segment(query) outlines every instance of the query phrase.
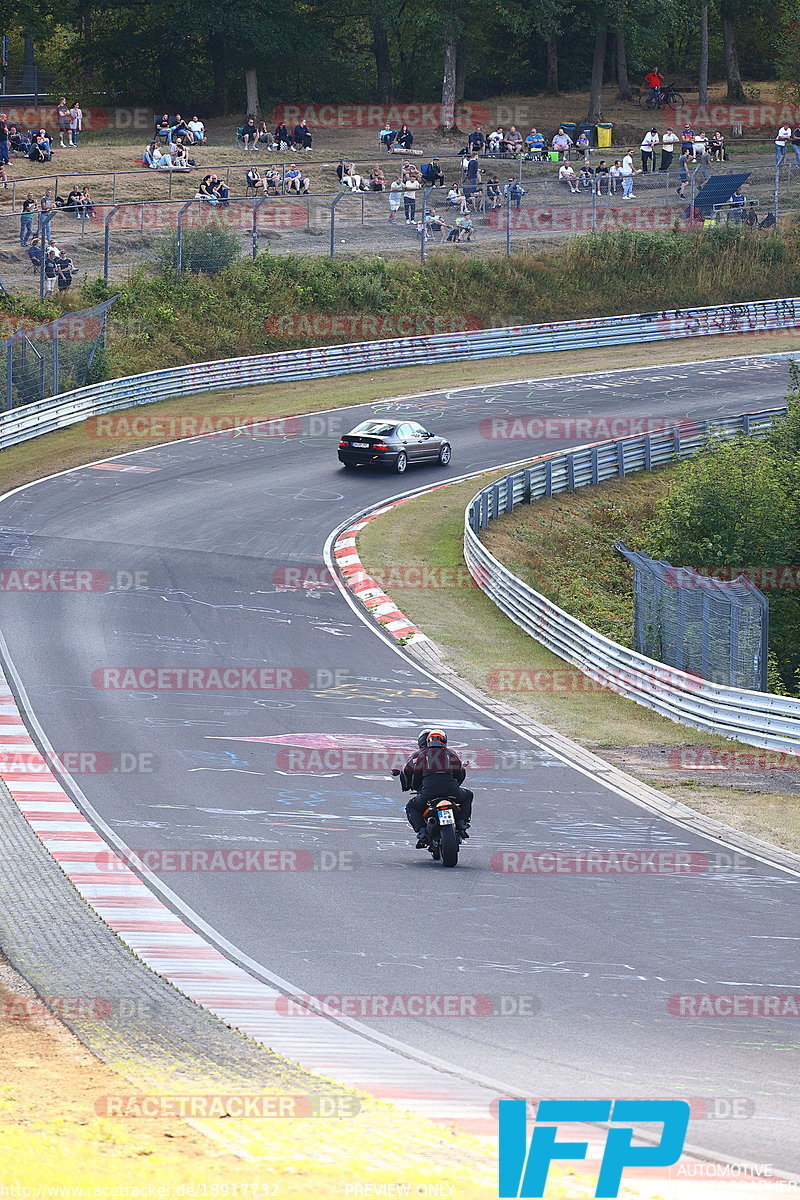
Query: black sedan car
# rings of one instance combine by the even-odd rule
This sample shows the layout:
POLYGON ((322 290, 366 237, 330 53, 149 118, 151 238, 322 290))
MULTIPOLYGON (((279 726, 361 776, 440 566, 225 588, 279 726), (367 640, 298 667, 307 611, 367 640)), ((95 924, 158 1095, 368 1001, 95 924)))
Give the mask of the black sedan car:
POLYGON ((425 461, 447 465, 451 457, 451 446, 445 439, 427 430, 418 423, 408 420, 393 421, 379 418, 373 418, 362 422, 340 440, 338 448, 338 460, 347 468, 373 464, 390 466, 398 473, 403 473, 408 465, 425 461))

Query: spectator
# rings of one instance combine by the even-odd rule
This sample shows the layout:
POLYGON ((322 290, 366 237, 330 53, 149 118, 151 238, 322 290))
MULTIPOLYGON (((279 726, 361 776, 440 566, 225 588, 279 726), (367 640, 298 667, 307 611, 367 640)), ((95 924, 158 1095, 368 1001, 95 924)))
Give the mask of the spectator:
POLYGON ((156 120, 155 128, 156 140, 166 142, 171 141, 171 130, 172 124, 167 113, 166 113, 156 120))
POLYGON ((620 160, 615 160, 609 170, 609 195, 616 194, 618 182, 620 184, 622 177, 622 165, 620 160))
POLYGON ((32 266, 36 268, 40 267, 41 263, 42 252, 40 247, 38 238, 34 238, 27 247, 27 253, 32 266))
POLYGON ((469 134, 467 145, 469 154, 479 155, 484 152, 486 145, 486 139, 481 125, 476 125, 475 130, 469 134))
POLYGON ((51 195, 51 188, 46 188, 44 194, 40 199, 39 206, 40 213, 38 227, 38 231, 41 231, 46 218, 56 210, 56 205, 51 195))
POLYGON ((661 161, 659 169, 660 172, 666 172, 670 169, 673 159, 675 147, 680 143, 680 139, 671 127, 668 127, 665 132, 661 140, 661 161))
POLYGON ((412 133, 406 123, 403 123, 399 131, 398 130, 396 141, 398 146, 401 146, 404 150, 409 150, 413 144, 414 138, 412 133))
POLYGON ((524 190, 519 182, 510 176, 504 188, 503 192, 509 206, 513 205, 518 210, 520 209, 521 199, 524 194, 524 190))
POLYGON ((191 144, 193 141, 193 136, 181 114, 176 114, 176 118, 171 130, 171 141, 179 145, 186 143, 191 144))
POLYGON ((171 167, 175 170, 184 170, 188 171, 190 168, 190 162, 187 155, 185 146, 183 144, 172 147, 170 153, 171 167))
POLYGON ((693 147, 695 134, 693 129, 687 120, 681 129, 680 138, 681 147, 689 146, 693 147))
POLYGON ((463 195, 468 205, 474 208, 476 197, 478 196, 481 184, 481 175, 479 163, 477 156, 473 154, 469 159, 465 173, 465 177, 463 185, 463 195))
POLYGON ((458 207, 461 214, 466 214, 468 211, 468 206, 466 198, 462 193, 457 185, 454 184, 450 189, 447 196, 446 205, 454 207, 458 207))
POLYGON ((305 121, 301 121, 294 127, 294 142, 296 147, 309 152, 312 148, 312 136, 305 121))
POLYGON ((17 126, 12 124, 8 126, 8 140, 10 151, 16 154, 27 155, 30 146, 30 142, 18 128, 17 126))
POLYGON ((739 223, 742 221, 743 212, 746 202, 746 197, 742 191, 741 187, 738 187, 729 201, 729 220, 739 223))
POLYGON ((94 203, 87 186, 84 186, 81 192, 81 206, 86 217, 91 218, 95 217, 95 208, 94 203))
POLYGON ((574 169, 569 162, 563 162, 559 169, 558 176, 559 181, 567 183, 572 194, 578 193, 578 181, 574 169))
POLYGON ((633 176, 637 173, 641 173, 641 169, 634 169, 632 156, 629 151, 623 158, 621 175, 623 188, 623 198, 635 198, 635 194, 632 189, 633 187, 633 176))
POLYGON ((414 223, 416 208, 416 195, 421 185, 420 181, 413 175, 405 180, 403 193, 404 201, 404 207, 405 223, 408 224, 414 223))
POLYGON ((379 142, 385 146, 387 153, 391 152, 392 146, 397 136, 396 131, 385 125, 381 130, 379 136, 379 142))
POLYGON ((247 169, 245 177, 246 185, 246 190, 251 190, 256 191, 260 186, 263 187, 263 182, 257 168, 253 167, 247 169))
POLYGON ((525 142, 529 155, 533 158, 541 159, 546 151, 546 141, 543 135, 538 133, 537 129, 533 127, 525 138, 525 142))
POLYGON ((192 144, 204 144, 206 140, 205 128, 204 123, 195 114, 186 126, 192 135, 192 144))
POLYGON ((506 135, 505 139, 508 151, 513 154, 519 153, 523 143, 522 135, 517 130, 513 124, 506 135))
POLYGON ((157 170, 171 170, 173 165, 172 155, 171 151, 174 147, 169 148, 163 147, 162 148, 156 147, 154 158, 154 164, 157 170))
POLYGON ((226 182, 215 175, 211 175, 211 189, 218 202, 219 206, 227 207, 229 203, 229 190, 226 182))
MULTIPOLYGON (((457 236, 455 240, 459 242, 464 241, 471 242, 474 230, 473 222, 468 214, 456 217, 456 230, 457 236)), ((450 239, 448 234, 448 241, 450 239)))
POLYGON ((568 159, 570 147, 573 145, 573 141, 565 132, 563 127, 559 127, 558 131, 552 140, 552 149, 558 151, 560 158, 568 159))
POLYGON ((21 210, 19 241, 21 246, 26 246, 33 234, 32 225, 33 217, 37 207, 33 192, 29 192, 23 202, 21 210))
POLYGON ((355 162, 347 165, 343 165, 343 172, 341 178, 341 182, 344 187, 349 187, 351 191, 356 192, 362 190, 362 176, 356 170, 355 162))
POLYGON ((269 167, 265 170, 262 182, 265 193, 278 194, 279 189, 282 189, 282 178, 280 172, 277 167, 269 167))
POLYGON ((787 143, 791 141, 792 137, 792 127, 785 123, 780 128, 775 139, 775 160, 776 166, 781 166, 785 160, 787 143))
POLYGON ((655 171, 655 154, 659 141, 659 135, 655 127, 644 134, 640 147, 642 166, 642 172, 655 171))
POLYGON ((382 192, 386 190, 386 179, 383 171, 376 163, 374 168, 370 174, 369 186, 371 191, 376 192, 382 192))
POLYGON ((72 283, 74 274, 76 270, 72 259, 67 255, 63 255, 55 257, 55 262, 57 274, 57 285, 59 292, 64 292, 68 290, 72 283))
POLYGON ((400 179, 396 178, 392 181, 389 190, 389 198, 390 212, 389 219, 391 223, 396 223, 397 214, 400 208, 403 197, 403 185, 400 179))
POLYGON ((7 189, 8 183, 5 164, 0 164, 0 185, 5 189, 7 189))
POLYGON ((431 162, 423 167, 421 172, 423 181, 430 186, 443 186, 445 181, 443 172, 440 166, 440 162, 439 158, 434 158, 431 162))
POLYGON ((589 137, 585 130, 582 129, 575 143, 576 149, 578 151, 582 154, 586 163, 589 161, 590 149, 591 149, 589 137))
POLYGON ((65 149, 64 136, 66 135, 68 140, 67 145, 71 145, 70 130, 70 111, 66 101, 65 97, 61 97, 56 108, 57 123, 60 142, 60 147, 65 149))
POLYGON ((795 167, 800 169, 800 124, 792 131, 792 141, 795 157, 795 167))
POLYGON ((486 199, 491 201, 490 207, 493 211, 501 208, 502 204, 500 189, 500 182, 497 175, 490 177, 486 184, 486 199))
POLYGON ((711 178, 712 174, 711 166, 712 158, 710 150, 706 146, 699 156, 700 162, 697 171, 697 175, 701 183, 705 183, 711 178))
POLYGON ((82 130, 83 113, 78 101, 74 100, 69 110, 70 126, 70 135, 72 147, 77 148, 82 130))
POLYGON ((721 131, 718 130, 713 133, 710 143, 709 149, 713 160, 721 162, 725 161, 726 156, 725 139, 721 131))
POLYGON ((243 126, 241 132, 243 141, 245 146, 245 150, 249 149, 255 151, 257 148, 258 130, 253 117, 248 117, 243 126))
POLYGON ((445 237, 445 233, 448 228, 433 207, 426 213, 425 218, 423 231, 423 236, 427 239, 438 233, 440 234, 439 241, 444 243, 445 237))
POLYGON ((693 144, 694 154, 697 159, 706 150, 708 143, 707 135, 701 131, 696 131, 694 137, 693 144))
POLYGON ((588 162, 584 162, 581 166, 579 173, 579 179, 584 189, 588 189, 593 182, 595 176, 595 172, 588 162))
POLYGON ((274 133, 274 139, 277 145, 278 151, 290 149, 290 139, 288 129, 284 123, 279 123, 276 127, 274 133))
POLYGON ((284 174, 284 182, 286 191, 301 194, 307 194, 309 190, 309 179, 302 176, 302 174, 295 163, 291 163, 289 168, 284 174))
POLYGON ((161 158, 161 152, 154 140, 145 150, 143 154, 142 161, 147 164, 150 168, 155 168, 159 159, 161 158))
POLYGON ((644 76, 644 81, 648 88, 648 99, 657 100, 663 81, 659 68, 652 68, 650 72, 644 76))
POLYGON ((81 200, 81 193, 77 185, 74 185, 68 194, 67 200, 62 210, 64 214, 70 213, 80 220, 81 214, 80 202, 81 200))
POLYGON ((47 162, 51 161, 52 156, 47 139, 43 138, 37 133, 35 140, 31 146, 27 156, 29 161, 40 162, 47 162))
POLYGON ((213 207, 218 205, 219 201, 214 189, 214 183, 215 177, 208 173, 201 182, 195 195, 195 199, 208 203, 213 207))
POLYGON ((9 136, 7 118, 6 113, 0 112, 0 165, 9 165, 9 136))
POLYGON ((46 253, 44 264, 44 271, 45 297, 49 297, 54 294, 56 287, 58 272, 55 249, 51 249, 46 253))
POLYGON ((682 198, 685 198, 685 191, 690 179, 689 170, 695 166, 695 160, 692 145, 683 145, 679 161, 679 185, 675 193, 682 198))
POLYGON ((603 181, 605 181, 607 190, 607 194, 611 195, 611 188, 610 171, 608 166, 606 160, 600 160, 595 170, 595 183, 598 194, 602 194, 603 181))
POLYGON ((505 148, 505 137, 502 127, 498 126, 496 130, 492 132, 488 135, 488 153, 495 155, 501 152, 501 147, 505 148))

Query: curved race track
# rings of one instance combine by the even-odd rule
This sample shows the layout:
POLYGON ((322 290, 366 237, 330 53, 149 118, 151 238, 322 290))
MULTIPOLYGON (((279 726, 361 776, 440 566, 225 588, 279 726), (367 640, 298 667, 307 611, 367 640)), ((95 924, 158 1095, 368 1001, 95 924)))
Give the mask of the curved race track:
POLYGON ((91 594, 0 594, 0 627, 37 719, 57 751, 93 749, 153 754, 158 768, 149 773, 74 776, 88 802, 132 849, 287 848, 356 853, 355 869, 292 873, 160 873, 166 886, 238 948, 306 993, 449 993, 536 997, 536 1015, 469 1018, 360 1018, 383 1033, 503 1082, 514 1095, 746 1097, 749 1119, 694 1121, 688 1141, 714 1151, 798 1172, 796 1019, 684 1019, 669 1015, 671 995, 800 991, 797 956, 800 931, 797 877, 741 855, 735 869, 725 869, 730 850, 636 806, 600 780, 537 748, 436 685, 362 623, 337 591, 278 590, 273 573, 293 564, 322 564, 322 548, 331 530, 370 503, 443 477, 437 468, 421 468, 405 476, 342 472, 335 458, 336 435, 370 410, 415 414, 453 438, 452 476, 571 444, 494 441, 481 436, 480 420, 493 415, 708 417, 774 407, 786 393, 786 363, 748 359, 478 388, 336 411, 324 437, 208 438, 175 443, 116 460, 136 471, 80 468, 16 492, 0 503, 0 565, 148 573, 146 588, 91 594), (454 744, 528 754, 531 763, 471 775, 477 793, 475 830, 458 871, 443 871, 412 849, 397 786, 379 770, 297 774, 280 743, 256 739, 325 735, 411 741, 419 725, 433 720, 450 728, 454 744), (273 692, 134 692, 102 689, 91 678, 99 667, 224 665, 298 667, 348 676, 340 687, 273 692), (591 877, 499 874, 490 870, 490 855, 509 846, 536 849, 678 849, 722 856, 719 867, 687 876, 591 877))

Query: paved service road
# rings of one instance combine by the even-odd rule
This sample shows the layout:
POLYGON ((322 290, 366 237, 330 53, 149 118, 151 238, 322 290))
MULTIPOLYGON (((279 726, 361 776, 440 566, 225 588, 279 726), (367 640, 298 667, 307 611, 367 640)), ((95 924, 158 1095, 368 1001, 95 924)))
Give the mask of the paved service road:
POLYGON ((156 447, 117 462, 137 471, 81 468, 28 488, 0 503, 1 567, 94 569, 112 576, 112 589, 90 594, 0 594, 0 626, 37 718, 57 751, 126 751, 143 771, 74 775, 89 802, 131 848, 142 849, 306 849, 327 869, 289 873, 157 871, 166 884, 235 946, 306 993, 489 995, 505 1015, 455 1017, 354 1015, 383 1033, 498 1080, 520 1095, 682 1097, 739 1102, 740 1120, 694 1118, 688 1139, 698 1146, 788 1170, 800 1170, 797 1124, 798 1020, 673 1016, 667 1004, 674 994, 800 993, 798 879, 746 858, 637 807, 603 782, 551 756, 438 687, 365 627, 337 591, 278 588, 285 567, 317 564, 329 532, 365 505, 445 475, 427 466, 405 476, 344 472, 335 460, 336 439, 368 410, 410 413, 453 438, 452 475, 571 444, 569 427, 560 440, 513 442, 483 437, 490 416, 705 418, 775 406, 786 392, 787 368, 781 359, 743 360, 478 388, 336 412, 323 436, 209 438, 156 447), (307 746, 412 746, 418 727, 434 721, 450 730, 453 744, 504 758, 471 774, 477 796, 474 832, 457 871, 446 871, 412 848, 396 783, 381 762, 345 763, 311 757, 307 746), (505 849, 676 851, 708 856, 707 869, 688 875, 585 876, 499 873, 490 867, 492 854, 505 849), (221 667, 303 668, 309 686, 280 691, 126 691, 103 688, 102 667, 221 667), (146 572, 146 586, 131 591, 127 574, 146 572))

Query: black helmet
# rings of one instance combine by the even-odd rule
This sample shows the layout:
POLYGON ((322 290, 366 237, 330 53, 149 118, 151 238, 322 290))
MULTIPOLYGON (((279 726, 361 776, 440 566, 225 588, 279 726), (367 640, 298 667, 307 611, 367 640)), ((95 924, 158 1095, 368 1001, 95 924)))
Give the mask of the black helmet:
POLYGON ((418 745, 420 749, 426 748, 428 743, 428 735, 429 731, 427 729, 420 731, 418 738, 418 745))

